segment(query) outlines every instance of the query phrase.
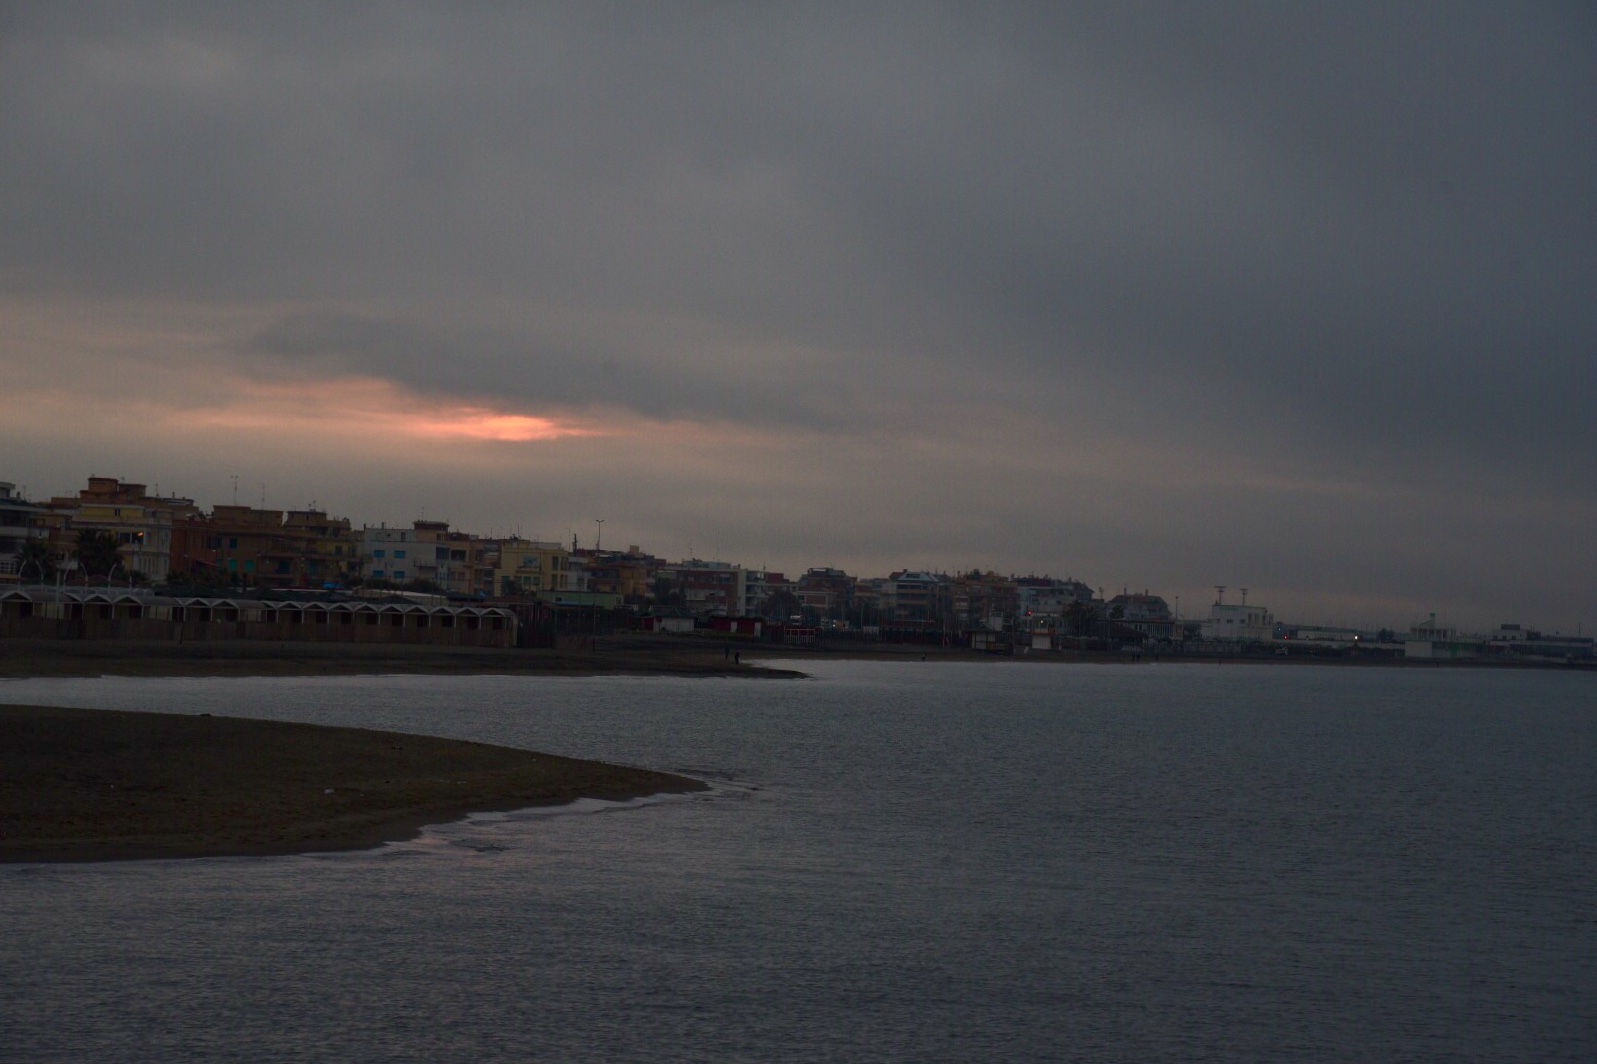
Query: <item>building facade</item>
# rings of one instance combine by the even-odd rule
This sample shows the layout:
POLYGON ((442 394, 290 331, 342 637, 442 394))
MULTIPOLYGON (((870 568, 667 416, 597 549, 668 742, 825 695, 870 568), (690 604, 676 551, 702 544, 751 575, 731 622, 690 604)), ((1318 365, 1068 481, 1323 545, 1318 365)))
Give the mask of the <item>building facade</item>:
POLYGON ((174 515, 193 512, 193 500, 150 496, 145 485, 106 477, 89 477, 87 487, 73 496, 55 496, 44 506, 49 513, 41 517, 49 529, 52 551, 70 567, 79 533, 89 530, 104 532, 115 539, 123 573, 137 573, 148 581, 164 580, 171 569, 171 546, 174 515))
POLYGON ((25 580, 30 576, 37 581, 43 578, 44 572, 23 571, 23 552, 29 541, 48 545, 48 529, 43 525, 44 508, 27 502, 16 493, 15 485, 9 482, 0 482, 0 578, 25 580))

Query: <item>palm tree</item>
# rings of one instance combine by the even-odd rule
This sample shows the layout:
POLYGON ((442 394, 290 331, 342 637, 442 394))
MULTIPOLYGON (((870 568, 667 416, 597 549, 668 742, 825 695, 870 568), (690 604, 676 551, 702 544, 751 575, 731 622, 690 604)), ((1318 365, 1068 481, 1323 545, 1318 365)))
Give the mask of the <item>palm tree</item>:
POLYGON ((802 612, 802 604, 795 594, 784 588, 779 588, 769 594, 761 604, 761 613, 765 620, 780 623, 787 623, 792 616, 802 612))
POLYGON ((1087 635, 1096 624, 1099 614, 1097 606, 1077 600, 1070 603, 1064 614, 1064 619, 1071 634, 1078 637, 1087 635))
POLYGON ((40 583, 46 583, 54 578, 56 570, 56 559, 47 542, 42 539, 28 539, 22 545, 19 551, 19 580, 25 577, 30 569, 36 573, 40 583))
POLYGON ((88 577, 102 576, 107 577, 122 563, 116 538, 111 532, 95 529, 83 529, 78 533, 74 552, 80 566, 88 577))

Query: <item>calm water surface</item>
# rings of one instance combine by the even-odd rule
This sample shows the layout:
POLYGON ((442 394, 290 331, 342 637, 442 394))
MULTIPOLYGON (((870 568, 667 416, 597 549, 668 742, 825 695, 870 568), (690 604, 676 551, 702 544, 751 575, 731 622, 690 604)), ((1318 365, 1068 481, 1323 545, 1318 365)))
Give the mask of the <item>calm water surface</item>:
POLYGON ((1190 666, 1098 667, 826 662, 806 681, 471 677, 30 681, 0 683, 0 700, 268 717, 439 734, 682 771, 716 783, 709 795, 484 817, 430 831, 419 841, 352 855, 0 867, 0 1058, 9 1061, 1192 1061, 1592 1061, 1597 1043, 1597 677, 1557 674, 1190 666))

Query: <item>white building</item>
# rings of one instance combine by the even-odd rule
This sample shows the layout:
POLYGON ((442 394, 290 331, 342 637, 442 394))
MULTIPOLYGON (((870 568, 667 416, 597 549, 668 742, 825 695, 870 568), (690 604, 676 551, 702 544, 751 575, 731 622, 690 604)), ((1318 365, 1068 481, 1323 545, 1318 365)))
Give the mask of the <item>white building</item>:
POLYGON ((362 572, 365 579, 402 583, 419 578, 417 563, 420 558, 418 550, 424 547, 430 557, 432 544, 418 544, 415 531, 411 529, 366 526, 361 530, 362 572))
POLYGON ((1454 627, 1438 622, 1433 612, 1427 619, 1411 626, 1404 647, 1404 658, 1458 660, 1478 657, 1483 646, 1480 640, 1461 635, 1454 627))
POLYGON ((1093 589, 1078 580, 1059 580, 1033 581, 1028 577, 1017 581, 1018 603, 1022 614, 1034 617, 1063 617, 1071 605, 1078 602, 1088 605, 1093 604, 1096 598, 1093 589))
POLYGON ((1200 630, 1202 639, 1212 641, 1263 642, 1274 638, 1275 622, 1273 615, 1262 606, 1227 604, 1218 601, 1211 605, 1209 618, 1201 622, 1200 630))
MULTIPOLYGON (((47 542, 47 531, 35 524, 37 518, 45 512, 43 508, 27 502, 15 494, 15 486, 9 482, 0 482, 0 575, 19 575, 21 566, 20 557, 23 546, 29 539, 47 542)), ((43 574, 33 573, 31 566, 29 574, 38 580, 43 574)))

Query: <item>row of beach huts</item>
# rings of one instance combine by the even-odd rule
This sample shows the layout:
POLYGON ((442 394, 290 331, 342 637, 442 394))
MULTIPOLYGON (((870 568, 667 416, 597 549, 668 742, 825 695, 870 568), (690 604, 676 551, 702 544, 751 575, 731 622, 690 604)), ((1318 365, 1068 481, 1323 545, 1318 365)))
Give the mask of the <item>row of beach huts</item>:
POLYGON ((150 639, 179 641, 248 640, 515 647, 518 621, 515 612, 501 607, 427 604, 407 600, 325 599, 298 600, 233 597, 168 596, 134 589, 37 587, 0 590, 0 638, 150 639))

